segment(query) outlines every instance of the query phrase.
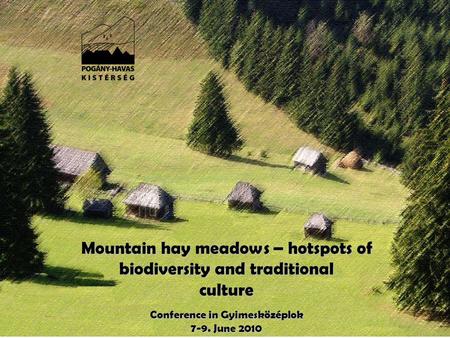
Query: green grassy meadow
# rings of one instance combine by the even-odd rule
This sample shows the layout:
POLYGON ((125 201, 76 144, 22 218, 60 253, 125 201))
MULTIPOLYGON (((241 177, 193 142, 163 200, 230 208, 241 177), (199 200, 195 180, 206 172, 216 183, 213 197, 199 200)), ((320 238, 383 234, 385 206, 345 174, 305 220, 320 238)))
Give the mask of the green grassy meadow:
POLYGON ((67 53, 0 45, 0 63, 6 65, 14 64, 33 73, 47 107, 56 143, 100 151, 113 169, 111 180, 125 183, 130 187, 140 182, 149 182, 162 185, 175 195, 183 198, 212 201, 223 201, 235 183, 240 180, 251 181, 265 191, 264 198, 266 204, 275 208, 306 212, 323 211, 332 216, 378 223, 397 221, 406 193, 395 174, 370 165, 366 171, 352 171, 336 168, 335 162, 341 155, 321 145, 309 135, 298 130, 281 111, 246 92, 242 85, 229 73, 224 74, 231 105, 231 112, 240 127, 247 142, 246 147, 236 156, 228 160, 210 157, 187 148, 183 139, 192 116, 199 83, 209 70, 218 67, 207 59, 178 61, 174 60, 144 59, 137 64, 136 81, 128 83, 80 82, 78 56, 67 53), (324 179, 292 171, 292 154, 301 146, 307 144, 320 148, 330 157, 330 175, 324 179), (260 154, 263 150, 267 152, 269 158, 261 158, 260 154))
POLYGON ((289 242, 306 243, 301 230, 307 215, 291 213, 261 215, 229 211, 226 206, 211 203, 182 201, 177 204, 177 215, 185 221, 174 223, 152 223, 144 224, 122 220, 93 223, 75 215, 72 219, 52 219, 36 217, 35 223, 41 234, 41 247, 49 253, 47 263, 53 268, 71 268, 83 271, 78 278, 57 281, 41 278, 18 284, 7 282, 1 284, 0 308, 6 309, 0 318, 0 334, 29 335, 190 335, 190 324, 228 324, 224 321, 194 321, 190 320, 168 321, 150 320, 148 316, 150 310, 204 311, 272 309, 277 310, 300 309, 306 315, 301 321, 240 321, 235 323, 261 324, 266 335, 449 335, 449 329, 398 312, 393 305, 390 294, 385 292, 383 282, 389 273, 389 247, 394 225, 371 226, 341 220, 337 222, 335 237, 354 245, 373 240, 374 252, 369 256, 341 256, 321 258, 289 256, 285 253, 251 257, 218 256, 213 258, 202 256, 189 256, 185 258, 170 256, 158 256, 155 260, 162 264, 185 264, 191 262, 210 264, 237 264, 243 261, 264 264, 275 264, 281 261, 298 262, 302 264, 336 262, 335 276, 261 277, 243 276, 209 277, 205 280, 199 277, 170 277, 120 276, 118 272, 119 261, 145 264, 153 260, 153 256, 99 256, 81 255, 81 241, 95 241, 99 243, 157 243, 162 240, 172 244, 231 244, 238 240, 243 244, 258 244, 285 245, 289 242), (256 293, 251 299, 227 297, 205 298, 197 294, 200 286, 215 285, 218 281, 230 285, 252 286, 256 293), (107 286, 114 281, 116 286, 107 286))
MULTIPOLYGON (((450 335, 450 330, 397 311, 383 284, 390 272, 390 245, 407 193, 400 183, 398 175, 370 163, 362 172, 336 168, 336 162, 342 155, 322 145, 314 138, 296 128, 282 111, 247 92, 233 75, 223 70, 209 58, 200 38, 172 2, 159 0, 149 3, 141 1, 118 2, 83 1, 65 4, 48 1, 8 5, 0 2, 0 86, 4 85, 9 67, 13 65, 31 72, 47 109, 55 143, 99 151, 113 170, 110 181, 123 183, 129 189, 141 181, 161 185, 177 197, 176 212, 181 221, 173 223, 143 222, 118 218, 113 221, 87 220, 76 214, 80 209, 80 201, 72 197, 68 204, 75 214, 61 219, 35 217, 33 223, 40 234, 41 248, 47 252, 48 271, 59 279, 42 276, 22 283, 0 282, 0 335, 189 335, 191 321, 155 321, 148 318, 149 310, 205 311, 212 310, 299 309, 305 313, 304 321, 260 322, 264 335, 450 335), (283 245, 290 241, 305 243, 302 226, 310 213, 319 211, 337 219, 335 239, 357 244, 373 240, 375 251, 371 256, 335 257, 336 275, 332 277, 209 277, 206 281, 196 277, 171 277, 119 276, 118 261, 148 262, 149 258, 142 256, 81 256, 81 241, 95 241, 106 244, 167 241, 172 244, 230 244, 235 242, 260 244, 283 245), (132 16, 140 23, 137 28, 136 80, 132 82, 81 82, 79 34, 85 28, 107 19, 112 21, 125 14, 132 16), (230 104, 230 112, 246 141, 244 149, 227 161, 187 149, 184 138, 191 119, 200 82, 211 69, 219 71, 223 78, 230 104), (255 214, 229 211, 222 202, 238 180, 247 180, 264 190, 263 202, 277 213, 255 214), (328 176, 323 178, 311 176, 291 169, 291 156, 303 144, 321 149, 330 159, 328 176), (253 286, 255 290, 254 298, 202 298, 197 293, 201 285, 214 285, 219 281, 231 285, 253 286)), ((329 260, 309 257, 292 257, 277 253, 269 256, 251 257, 199 257, 179 258, 159 256, 155 258, 160 264, 194 262, 216 264, 238 264, 240 260, 268 264, 283 261, 309 263, 329 260)), ((119 210, 121 203, 119 197, 115 202, 119 210)))

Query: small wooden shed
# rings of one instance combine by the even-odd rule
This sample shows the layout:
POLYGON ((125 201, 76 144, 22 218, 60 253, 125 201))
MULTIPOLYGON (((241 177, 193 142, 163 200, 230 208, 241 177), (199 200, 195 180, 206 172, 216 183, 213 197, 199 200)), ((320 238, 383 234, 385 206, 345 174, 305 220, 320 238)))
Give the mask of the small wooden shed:
POLYGON ((332 236, 332 227, 334 222, 327 217, 322 213, 314 213, 304 225, 304 229, 305 237, 309 237, 309 236, 321 239, 330 239, 332 236))
POLYGON ((90 199, 84 201, 83 208, 83 214, 85 217, 104 218, 111 218, 113 214, 114 207, 111 201, 106 199, 90 199))
POLYGON ((253 211, 257 211, 262 210, 263 207, 260 199, 262 192, 258 189, 249 183, 245 182, 238 182, 230 193, 227 198, 229 207, 237 209, 248 209, 253 211))
POLYGON ((357 169, 361 169, 363 166, 363 162, 362 158, 357 151, 353 150, 354 151, 349 152, 346 156, 341 159, 338 165, 339 167, 344 168, 357 169))
POLYGON ((158 186, 153 184, 141 183, 136 189, 132 190, 124 201, 127 208, 127 213, 142 218, 152 218, 162 220, 169 220, 174 218, 174 203, 175 199, 168 193, 158 186))
POLYGON ((324 175, 326 172, 326 168, 328 161, 324 155, 320 151, 313 149, 309 147, 300 147, 293 157, 294 167, 295 169, 299 169, 319 175, 324 175))
POLYGON ((99 153, 71 147, 55 145, 53 147, 53 160, 55 167, 57 170, 60 181, 69 183, 73 183, 78 177, 84 175, 90 168, 100 173, 104 184, 111 171, 104 160, 99 153))

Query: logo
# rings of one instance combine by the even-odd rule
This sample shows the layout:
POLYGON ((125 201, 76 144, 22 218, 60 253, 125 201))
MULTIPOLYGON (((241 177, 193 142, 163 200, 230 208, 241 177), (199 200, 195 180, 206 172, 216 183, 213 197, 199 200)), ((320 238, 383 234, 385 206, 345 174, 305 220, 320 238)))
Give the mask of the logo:
POLYGON ((101 24, 87 31, 81 33, 81 69, 82 73, 81 78, 84 81, 111 81, 134 80, 135 48, 135 21, 128 16, 124 16, 111 25, 105 24, 101 24))

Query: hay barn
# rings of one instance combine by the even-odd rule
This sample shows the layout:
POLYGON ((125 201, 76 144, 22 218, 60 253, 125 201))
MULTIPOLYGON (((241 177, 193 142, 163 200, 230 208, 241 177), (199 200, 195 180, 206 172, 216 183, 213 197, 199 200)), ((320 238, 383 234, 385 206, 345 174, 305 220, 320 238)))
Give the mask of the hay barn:
POLYGON ((312 237, 322 239, 330 239, 332 236, 332 227, 334 222, 328 218, 322 213, 314 213, 304 225, 304 229, 305 237, 312 237))
POLYGON ((93 169, 100 173, 103 181, 105 183, 109 174, 112 172, 99 153, 65 146, 53 146, 53 150, 54 154, 53 159, 54 163, 59 175, 59 179, 64 182, 72 183, 80 176, 86 173, 89 169, 93 169))
POLYGON ((248 209, 253 211, 257 211, 262 210, 263 207, 260 199, 262 192, 258 189, 249 183, 245 182, 238 182, 230 193, 227 198, 229 207, 239 209, 248 209))
POLYGON ((363 162, 362 158, 357 151, 353 150, 340 160, 338 166, 342 168, 359 169, 363 168, 363 162))
POLYGON ((309 147, 300 147, 293 157, 294 167, 295 169, 299 169, 319 175, 324 175, 326 172, 326 168, 328 160, 326 158, 321 152, 316 150, 309 147))
POLYGON ((151 218, 163 220, 169 220, 174 218, 174 198, 160 187, 156 185, 142 183, 135 189, 130 192, 124 202, 127 208, 127 213, 142 218, 151 218))
POLYGON ((85 217, 102 218, 111 218, 113 215, 113 205, 111 201, 106 199, 91 199, 89 200, 85 200, 83 204, 83 214, 85 217))

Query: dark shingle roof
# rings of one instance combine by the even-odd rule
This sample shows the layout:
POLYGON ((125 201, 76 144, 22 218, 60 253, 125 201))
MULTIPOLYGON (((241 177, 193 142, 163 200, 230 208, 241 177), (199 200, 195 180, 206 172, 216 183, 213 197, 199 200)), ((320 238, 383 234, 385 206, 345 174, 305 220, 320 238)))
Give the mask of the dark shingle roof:
POLYGON ((136 189, 132 190, 124 201, 125 205, 131 205, 135 206, 146 207, 154 209, 159 209, 169 204, 173 203, 174 198, 160 187, 156 185, 151 184, 141 183, 136 189))
POLYGON ((243 203, 252 203, 260 199, 260 195, 263 193, 255 187, 250 184, 251 183, 243 182, 238 182, 235 186, 232 191, 228 196, 228 200, 231 201, 235 201, 243 203))
POLYGON ((313 229, 322 232, 326 231, 327 229, 331 227, 334 222, 328 218, 322 213, 314 213, 305 224, 304 227, 306 229, 313 229))
POLYGON ((94 199, 90 200, 85 200, 83 204, 83 211, 100 212, 109 212, 113 210, 113 205, 111 201, 110 200, 102 199, 94 199))
POLYGON ((108 174, 110 171, 106 164, 98 153, 91 151, 83 150, 75 148, 64 146, 58 146, 56 145, 52 147, 54 153, 53 160, 55 164, 55 168, 60 172, 66 174, 77 176, 82 175, 88 171, 91 167, 98 166, 100 171, 105 170, 108 174))

